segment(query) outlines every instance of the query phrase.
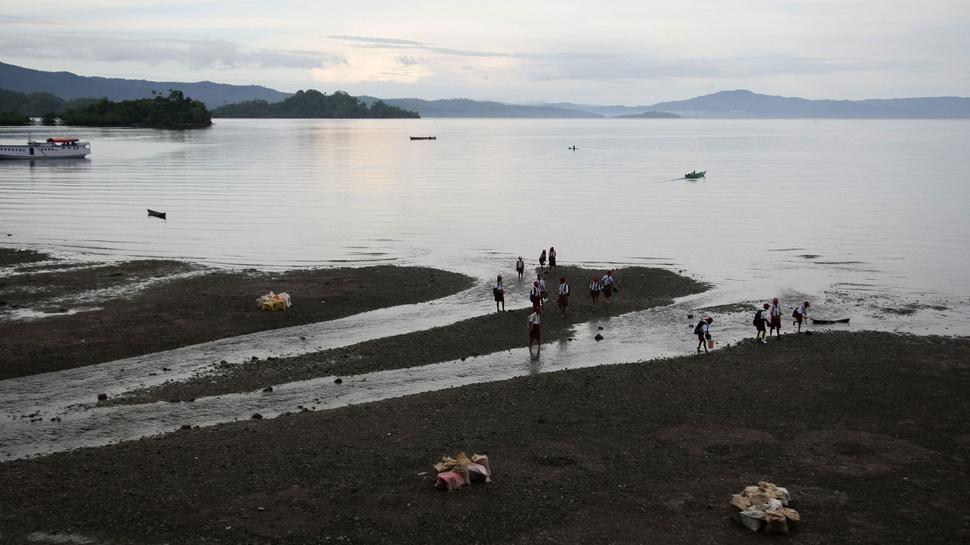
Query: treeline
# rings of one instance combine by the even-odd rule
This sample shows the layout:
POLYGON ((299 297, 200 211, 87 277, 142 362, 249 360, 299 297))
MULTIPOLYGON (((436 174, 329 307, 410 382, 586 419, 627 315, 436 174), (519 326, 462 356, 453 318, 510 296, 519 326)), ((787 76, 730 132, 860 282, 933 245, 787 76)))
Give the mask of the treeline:
POLYGON ((218 118, 420 118, 419 112, 411 111, 389 105, 379 100, 370 105, 342 91, 338 91, 330 95, 314 90, 301 91, 291 97, 276 103, 270 103, 264 100, 254 100, 221 106, 212 110, 212 116, 218 118))
POLYGON ((157 95, 152 98, 114 102, 104 98, 82 108, 68 110, 61 114, 60 118, 64 124, 80 126, 140 126, 158 128, 179 128, 206 127, 212 125, 212 114, 203 102, 185 97, 181 91, 171 89, 168 96, 157 95))
POLYGON ((77 99, 70 101, 66 101, 50 93, 38 92, 27 94, 0 88, 0 125, 29 125, 32 117, 40 117, 50 124, 54 123, 58 114, 72 108, 79 108, 94 102, 94 99, 77 99))
POLYGON ((181 91, 171 90, 167 96, 155 93, 153 98, 114 102, 107 99, 78 99, 66 101, 48 93, 37 93, 25 94, 0 88, 0 125, 27 125, 32 123, 31 118, 40 116, 45 125, 63 124, 81 126, 140 126, 162 128, 179 128, 211 126, 211 113, 203 102, 185 97, 181 91))

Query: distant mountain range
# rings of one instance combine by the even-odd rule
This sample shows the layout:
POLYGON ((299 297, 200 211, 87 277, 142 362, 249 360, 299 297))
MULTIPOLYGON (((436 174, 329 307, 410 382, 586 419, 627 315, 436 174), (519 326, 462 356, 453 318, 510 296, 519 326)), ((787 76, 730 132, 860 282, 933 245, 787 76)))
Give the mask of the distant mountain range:
POLYGON ((179 82, 163 82, 79 76, 68 72, 48 72, 28 69, 0 62, 0 88, 23 93, 46 92, 68 101, 79 98, 106 98, 112 101, 132 100, 152 97, 152 91, 167 97, 170 90, 179 90, 187 97, 204 102, 210 109, 226 104, 252 100, 265 100, 269 102, 279 102, 294 95, 255 85, 245 86, 221 84, 210 82, 185 83, 179 82))
MULTIPOLYGON (((382 100, 389 105, 417 112, 424 118, 593 118, 614 117, 637 118, 677 117, 700 118, 867 118, 871 119, 938 118, 970 118, 970 98, 954 97, 848 100, 812 100, 758 94, 745 90, 720 92, 690 99, 634 107, 560 103, 520 105, 462 99, 430 100, 400 98, 382 100)), ((255 85, 242 86, 207 82, 161 82, 80 76, 67 72, 46 72, 19 67, 0 62, 0 88, 27 94, 38 92, 49 93, 66 100, 81 98, 106 98, 115 101, 150 98, 153 92, 165 95, 172 89, 181 91, 185 96, 205 103, 210 109, 228 104, 256 100, 264 100, 271 103, 282 101, 294 95, 255 85)), ((357 97, 367 104, 375 103, 377 97, 357 97)))

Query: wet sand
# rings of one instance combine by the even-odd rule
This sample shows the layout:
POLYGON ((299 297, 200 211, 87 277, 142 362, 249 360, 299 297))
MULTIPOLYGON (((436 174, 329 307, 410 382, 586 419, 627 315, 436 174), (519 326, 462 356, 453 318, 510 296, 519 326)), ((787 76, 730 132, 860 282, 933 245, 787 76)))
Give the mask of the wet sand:
MULTIPOLYGON (((744 487, 765 480, 787 487, 802 518, 789 537, 803 543, 954 543, 970 541, 967 458, 970 447, 970 343, 967 339, 832 332, 812 335, 789 335, 767 345, 750 342, 696 356, 549 373, 341 408, 183 431, 126 443, 0 463, 0 541, 5 543, 86 542, 146 544, 199 542, 281 544, 330 543, 748 543, 765 540, 729 520, 727 501, 744 487), (434 488, 434 462, 460 452, 488 454, 495 479, 448 493, 434 488)), ((306 290, 358 287, 345 295, 350 312, 360 308, 355 293, 372 291, 375 306, 426 300, 475 285, 474 280, 450 273, 381 267, 362 275, 359 270, 296 271, 271 276, 222 272, 193 275, 185 286, 148 288, 98 311, 70 313, 71 305, 42 325, 0 321, 3 378, 100 361, 96 354, 145 353, 178 345, 180 336, 219 336, 257 319, 276 327, 333 318, 294 312, 256 312, 250 296, 282 284, 306 290), (240 305, 232 317, 212 321, 213 307, 200 307, 197 321, 169 314, 167 288, 203 295, 201 304, 240 305), (417 282, 398 300, 380 290, 402 279, 433 276, 433 288, 417 282), (90 343, 104 347, 74 358, 71 351, 90 343), (136 335, 141 332, 167 330, 165 335, 136 335)), ((214 380, 174 384, 111 402, 139 403, 243 390, 316 373, 356 373, 400 364, 418 365, 526 343, 524 310, 490 314, 429 332, 382 339, 334 352, 277 360, 268 376, 266 362, 234 367, 214 380)), ((640 270, 643 282, 620 271, 621 293, 608 311, 574 304, 575 316, 557 323, 547 315, 548 338, 569 334, 569 321, 587 321, 592 312, 617 312, 657 304, 703 287, 663 271, 640 270)), ((137 275, 200 273, 188 264, 150 263, 107 265, 92 276, 75 272, 56 282, 46 276, 49 292, 75 293, 115 281, 127 284, 137 275)), ((0 279, 0 300, 13 307, 30 284, 21 273, 0 279)), ((0 251, 0 267, 32 259, 31 254, 0 251)), ((574 303, 582 301, 582 291, 573 280, 574 303)))

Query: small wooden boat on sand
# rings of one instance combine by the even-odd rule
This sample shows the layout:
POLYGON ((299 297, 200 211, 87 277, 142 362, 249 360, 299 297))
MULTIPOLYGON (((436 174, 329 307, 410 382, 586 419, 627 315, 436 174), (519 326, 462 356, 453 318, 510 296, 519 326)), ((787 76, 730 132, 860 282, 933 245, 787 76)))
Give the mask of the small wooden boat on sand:
POLYGON ((687 173, 684 177, 687 179, 696 179, 705 177, 706 173, 706 171, 696 172, 698 171, 692 171, 691 173, 687 173))
POLYGON ((436 136, 411 136, 410 139, 413 140, 436 140, 436 136))
POLYGON ((166 219, 166 213, 164 212, 159 212, 151 209, 147 209, 148 215, 150 216, 157 217, 162 219, 166 219))
POLYGON ((815 324, 828 324, 845 323, 849 323, 850 319, 849 318, 833 319, 820 319, 812 318, 812 322, 815 324))

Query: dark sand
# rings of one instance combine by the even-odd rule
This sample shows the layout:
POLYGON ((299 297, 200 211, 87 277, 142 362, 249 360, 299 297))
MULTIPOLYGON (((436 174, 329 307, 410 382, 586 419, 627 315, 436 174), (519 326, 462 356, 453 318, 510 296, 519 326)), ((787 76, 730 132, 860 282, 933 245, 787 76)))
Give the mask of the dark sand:
MULTIPOLYGON (((749 543, 781 540, 802 543, 970 543, 968 456, 970 444, 970 340, 843 332, 786 337, 766 345, 746 343, 698 356, 549 373, 319 412, 194 429, 122 444, 0 463, 0 543, 229 544, 390 543, 749 543), (763 479, 788 488, 802 519, 787 537, 749 533, 728 518, 730 496, 763 479), (434 488, 434 462, 462 451, 489 455, 495 479, 449 493, 434 488)), ((27 265, 0 280, 0 310, 16 306, 35 309, 41 300, 66 315, 32 321, 0 322, 0 379, 85 365, 243 333, 330 319, 371 308, 432 299, 474 285, 473 280, 447 272, 393 267, 296 271, 277 274, 203 271, 188 280, 170 280, 102 306, 102 310, 71 314, 74 298, 53 299, 110 284, 125 285, 146 277, 165 277, 194 267, 169 262, 112 264, 64 274, 31 272, 27 265), (252 297, 273 289, 300 295, 291 311, 257 312, 252 297), (169 312, 171 297, 183 295, 192 311, 169 312)), ((231 391, 243 391, 305 377, 361 373, 390 366, 423 364, 525 345, 525 310, 484 316, 425 333, 388 338, 341 349, 274 361, 232 366, 212 380, 173 384, 109 402, 173 401, 231 391)), ((550 304, 544 341, 569 335, 569 324, 658 304, 703 287, 665 271, 619 269, 621 288, 614 307, 590 309, 584 299, 585 272, 568 268, 574 295, 569 319, 560 320, 550 304)), ((45 257, 0 249, 0 267, 45 257)), ((686 350, 696 343, 685 330, 686 350)), ((493 306, 483 285, 483 304, 493 306)))

